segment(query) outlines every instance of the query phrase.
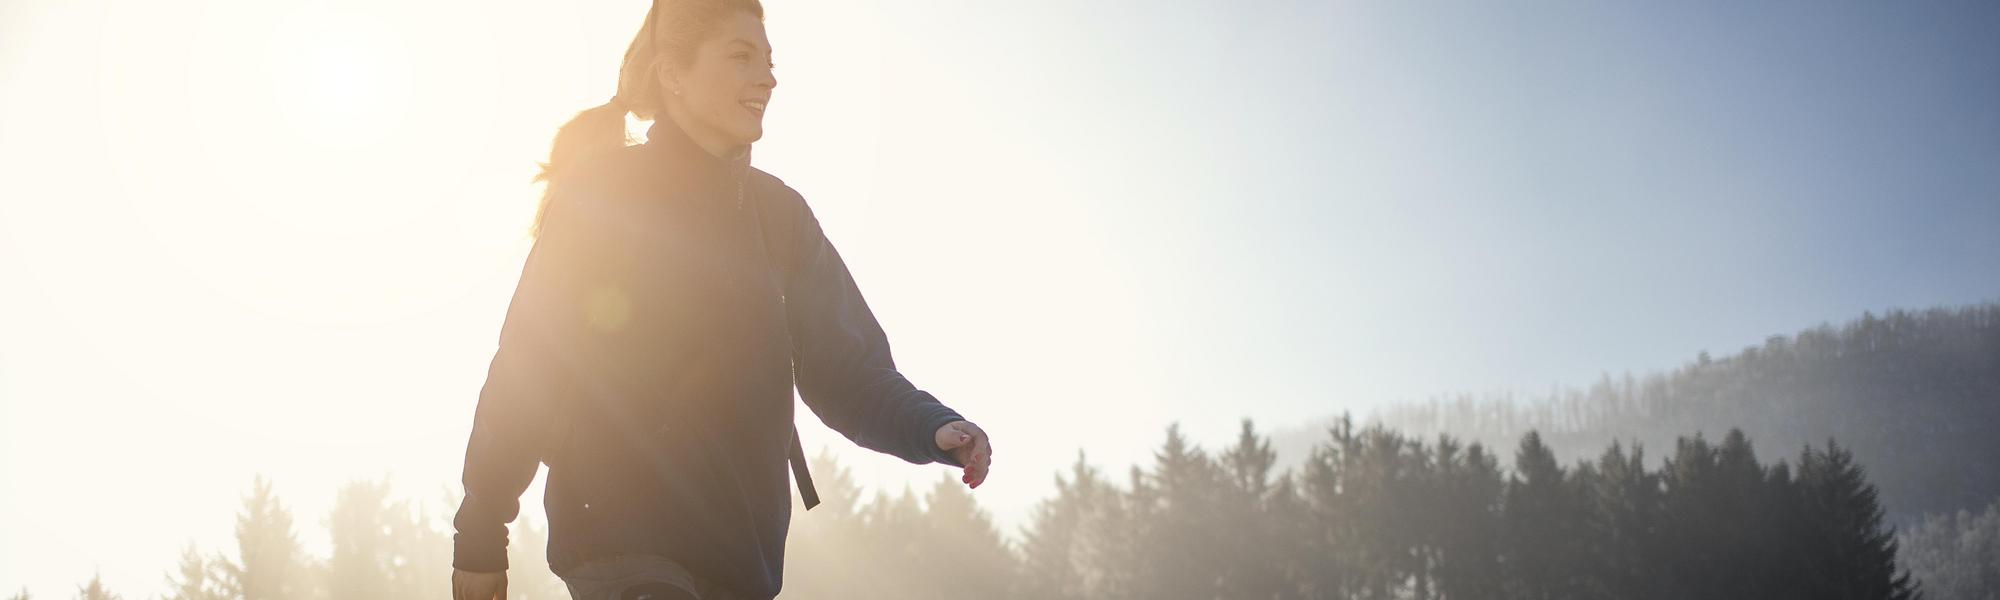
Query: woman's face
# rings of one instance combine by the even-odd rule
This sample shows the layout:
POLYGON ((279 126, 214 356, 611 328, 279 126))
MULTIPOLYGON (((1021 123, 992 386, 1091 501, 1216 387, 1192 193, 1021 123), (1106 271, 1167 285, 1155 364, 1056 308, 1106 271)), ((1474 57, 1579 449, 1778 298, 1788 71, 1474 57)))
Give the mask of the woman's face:
POLYGON ((771 49, 762 22, 748 12, 738 11, 722 20, 697 47, 692 64, 678 70, 663 60, 661 78, 669 114, 695 141, 717 156, 729 156, 739 152, 762 137, 762 119, 776 81, 772 73, 771 49))

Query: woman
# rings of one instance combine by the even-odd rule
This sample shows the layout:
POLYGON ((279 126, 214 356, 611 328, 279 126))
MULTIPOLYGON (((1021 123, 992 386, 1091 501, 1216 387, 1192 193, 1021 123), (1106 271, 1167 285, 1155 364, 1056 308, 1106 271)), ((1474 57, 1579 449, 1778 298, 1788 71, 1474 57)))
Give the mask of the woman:
POLYGON ((514 293, 476 410, 462 477, 467 493, 455 517, 453 596, 458 600, 505 598, 507 529, 540 462, 549 464, 545 501, 549 522, 548 561, 576 598, 771 598, 779 591, 791 500, 785 464, 791 461, 808 508, 815 504, 793 426, 792 388, 824 422, 858 444, 918 464, 940 462, 964 469, 963 482, 976 488, 988 474, 992 449, 985 433, 896 372, 885 336, 807 203, 782 181, 749 165, 750 145, 762 136, 761 116, 776 84, 758 0, 657 0, 626 54, 613 101, 583 112, 560 130, 540 179, 549 182, 536 223, 537 237, 514 293), (624 114, 654 120, 644 145, 625 145, 624 114))

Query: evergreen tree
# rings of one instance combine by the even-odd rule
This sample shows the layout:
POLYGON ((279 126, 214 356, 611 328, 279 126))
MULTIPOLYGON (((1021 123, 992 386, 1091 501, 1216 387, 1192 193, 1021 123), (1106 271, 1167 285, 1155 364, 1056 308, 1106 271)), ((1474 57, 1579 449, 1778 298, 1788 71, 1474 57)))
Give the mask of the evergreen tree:
POLYGON ((1576 487, 1536 432, 1530 431, 1521 441, 1516 453, 1515 472, 1510 479, 1503 501, 1501 559, 1505 577, 1502 589, 1509 598, 1536 600, 1579 597, 1585 595, 1591 587, 1580 568, 1586 561, 1583 539, 1581 498, 1576 487))
POLYGON ((1461 450, 1454 438, 1441 435, 1437 444, 1435 482, 1433 486, 1438 503, 1434 516, 1436 559, 1433 569, 1439 599, 1460 600, 1488 597, 1501 586, 1502 578, 1498 556, 1502 499, 1505 486, 1496 458, 1475 442, 1461 450))
POLYGON ((121 596, 113 593, 104 587, 99 576, 94 574, 91 580, 86 584, 78 587, 77 600, 122 600, 121 596))
POLYGON ((1277 457, 1268 440, 1257 434, 1251 420, 1243 419, 1236 444, 1220 455, 1220 462, 1229 483, 1221 500, 1220 532, 1224 537, 1214 541, 1226 554, 1227 560, 1220 575, 1221 596, 1232 598, 1271 598, 1281 596, 1286 586, 1282 568, 1286 556, 1301 550, 1284 543, 1284 523, 1277 518, 1277 489, 1273 487, 1272 472, 1277 457))
POLYGON ((938 589, 955 589, 954 596, 971 600, 1004 598, 1010 583, 1018 577, 1017 559, 994 527, 990 518, 958 479, 947 474, 941 477, 928 496, 923 524, 926 531, 915 540, 919 557, 911 583, 916 597, 938 589))
POLYGON ((1349 522, 1345 528, 1350 570, 1357 591, 1367 598, 1384 598, 1403 595, 1407 586, 1410 595, 1424 595, 1428 586, 1426 568, 1419 550, 1430 526, 1424 505, 1430 497, 1426 485, 1431 478, 1428 467, 1429 453, 1421 444, 1375 424, 1346 439, 1340 453, 1343 459, 1345 510, 1349 522))
MULTIPOLYGON (((1140 569, 1137 547, 1138 528, 1131 511, 1137 503, 1088 463, 1086 456, 1080 450, 1067 478, 1056 475, 1056 495, 1038 504, 1026 529, 1021 550, 1022 577, 1013 588, 1014 597, 1039 599, 1132 598, 1133 583, 1140 569)), ((1143 482, 1136 466, 1131 477, 1142 488, 1143 482)))
POLYGON ((855 565, 869 549, 861 546, 868 538, 860 512, 863 507, 862 493, 850 470, 839 463, 830 450, 823 446, 810 460, 810 469, 822 502, 810 511, 804 510, 802 502, 794 502, 793 523, 788 537, 783 590, 787 597, 814 598, 836 597, 844 590, 866 589, 878 574, 855 565))
POLYGON ((1224 524, 1219 521, 1227 482, 1221 468, 1183 435, 1177 424, 1169 427, 1166 440, 1155 454, 1155 467, 1151 477, 1157 489, 1157 517, 1149 520, 1142 547, 1145 551, 1143 562, 1154 571, 1139 579, 1139 596, 1146 598, 1214 598, 1221 594, 1220 584, 1228 557, 1215 541, 1224 539, 1224 524))
POLYGON ((1628 456, 1621 444, 1615 442, 1598 458, 1595 468, 1587 470, 1584 480, 1587 527, 1587 553, 1592 561, 1588 569, 1595 574, 1598 586, 1591 595, 1602 597, 1636 600, 1668 597, 1655 563, 1658 547, 1657 530, 1662 498, 1659 476, 1644 468, 1644 449, 1635 445, 1628 456))
POLYGON ((1303 501, 1308 518, 1301 528, 1307 531, 1304 578, 1296 584, 1307 598, 1351 598, 1358 578, 1355 572, 1360 561, 1349 542, 1357 520, 1351 517, 1351 503, 1347 493, 1352 489, 1347 477, 1347 451, 1357 446, 1351 420, 1343 414, 1328 430, 1328 440, 1314 446, 1300 477, 1303 501))
POLYGON ((1663 469, 1662 542, 1668 555, 1666 582, 1679 588, 1671 593, 1678 596, 1745 598, 1780 598, 1797 591, 1787 540, 1794 529, 1786 523, 1791 482, 1783 469, 1767 471, 1757 461, 1746 436, 1733 428, 1720 446, 1712 446, 1699 434, 1678 441, 1675 455, 1663 469))
POLYGON ((894 566, 919 564, 925 557, 926 548, 921 541, 928 530, 922 505, 914 490, 906 486, 900 493, 892 498, 884 494, 878 494, 867 512, 870 546, 876 549, 869 569, 878 576, 870 594, 886 600, 913 600, 931 595, 931 590, 919 590, 907 585, 908 573, 897 570, 894 566))
POLYGON ((167 578, 168 593, 165 600, 224 600, 228 597, 220 587, 216 580, 218 565, 199 553, 195 545, 190 541, 184 548, 178 567, 178 575, 170 574, 167 578))
MULTIPOLYGON (((440 486, 440 503, 399 501, 391 505, 388 538, 395 554, 390 563, 390 586, 402 597, 422 599, 448 597, 450 593, 452 550, 449 520, 453 510, 460 505, 462 493, 457 486, 440 486)), ((509 570, 509 593, 520 597, 515 590, 526 590, 532 593, 545 587, 536 585, 537 579, 553 578, 552 572, 537 574, 534 569, 545 556, 545 548, 536 548, 526 553, 531 559, 514 554, 516 544, 535 546, 546 544, 528 528, 527 514, 523 514, 510 533, 510 566, 526 564, 527 568, 514 567, 509 570)))
POLYGON ((1269 533, 1270 544, 1278 555, 1275 567, 1281 580, 1281 587, 1273 597, 1282 600, 1290 600, 1308 598, 1307 584, 1311 561, 1307 558, 1313 533, 1311 528, 1303 526, 1311 521, 1308 505, 1302 494, 1298 476, 1289 470, 1277 478, 1269 503, 1268 521, 1265 528, 1269 533))
POLYGON ((1024 573, 1014 586, 1014 597, 1056 600, 1073 600, 1087 597, 1082 571, 1086 566, 1079 551, 1080 531, 1089 511, 1086 505, 1102 489, 1109 487, 1080 450, 1068 480, 1060 472, 1054 476, 1055 494, 1035 507, 1023 536, 1022 556, 1024 573))
POLYGON ((1162 512, 1160 491, 1141 468, 1134 464, 1127 473, 1127 493, 1119 494, 1115 492, 1104 497, 1105 502, 1093 504, 1084 539, 1086 560, 1093 567, 1086 571, 1094 577, 1088 587, 1096 591, 1095 598, 1143 598, 1162 568, 1150 559, 1160 548, 1150 547, 1162 512))
POLYGON ((329 561, 331 589, 335 598, 395 598, 390 576, 395 567, 397 551, 391 544, 390 533, 392 516, 387 505, 388 481, 362 481, 351 482, 337 490, 335 503, 326 521, 332 543, 332 553, 329 561))
POLYGON ((1810 543, 1801 545, 1805 574, 1801 581, 1812 597, 1832 599, 1901 600, 1918 596, 1908 571, 1899 573, 1896 562, 1897 542, 1892 529, 1885 526, 1875 487, 1866 481, 1862 468, 1854 462, 1850 452, 1829 440, 1823 452, 1807 447, 1800 458, 1798 481, 1800 504, 1798 512, 1811 532, 1810 543))
POLYGON ((269 481, 260 474, 254 478, 252 492, 243 498, 243 506, 237 517, 236 534, 239 557, 237 561, 224 561, 221 567, 226 593, 242 600, 287 600, 305 597, 313 592, 307 582, 309 574, 295 535, 292 516, 274 495, 269 481))

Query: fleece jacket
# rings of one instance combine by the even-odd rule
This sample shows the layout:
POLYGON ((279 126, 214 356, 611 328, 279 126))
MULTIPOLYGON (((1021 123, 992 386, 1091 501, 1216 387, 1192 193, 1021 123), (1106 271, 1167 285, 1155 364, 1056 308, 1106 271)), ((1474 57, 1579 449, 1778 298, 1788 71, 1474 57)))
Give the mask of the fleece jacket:
POLYGON ((746 598, 773 598, 782 586, 784 546, 792 509, 786 463, 797 456, 793 389, 820 420, 858 445, 914 462, 964 466, 934 443, 935 430, 962 417, 897 371, 885 336, 844 263, 799 192, 741 158, 729 161, 709 154, 669 119, 658 119, 644 143, 598 154, 553 184, 539 234, 522 267, 477 404, 463 469, 464 499, 454 517, 454 568, 489 573, 507 568, 507 526, 519 513, 519 498, 543 464, 547 464, 548 563, 558 576, 599 555, 663 555, 746 598))

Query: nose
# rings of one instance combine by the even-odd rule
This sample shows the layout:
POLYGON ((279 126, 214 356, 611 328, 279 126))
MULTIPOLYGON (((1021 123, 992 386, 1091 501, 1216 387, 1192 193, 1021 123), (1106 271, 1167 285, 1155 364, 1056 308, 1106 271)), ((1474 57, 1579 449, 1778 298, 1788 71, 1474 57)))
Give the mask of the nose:
POLYGON ((777 81, 774 71, 771 67, 767 66, 760 71, 763 76, 759 82, 768 90, 776 89, 777 81))

